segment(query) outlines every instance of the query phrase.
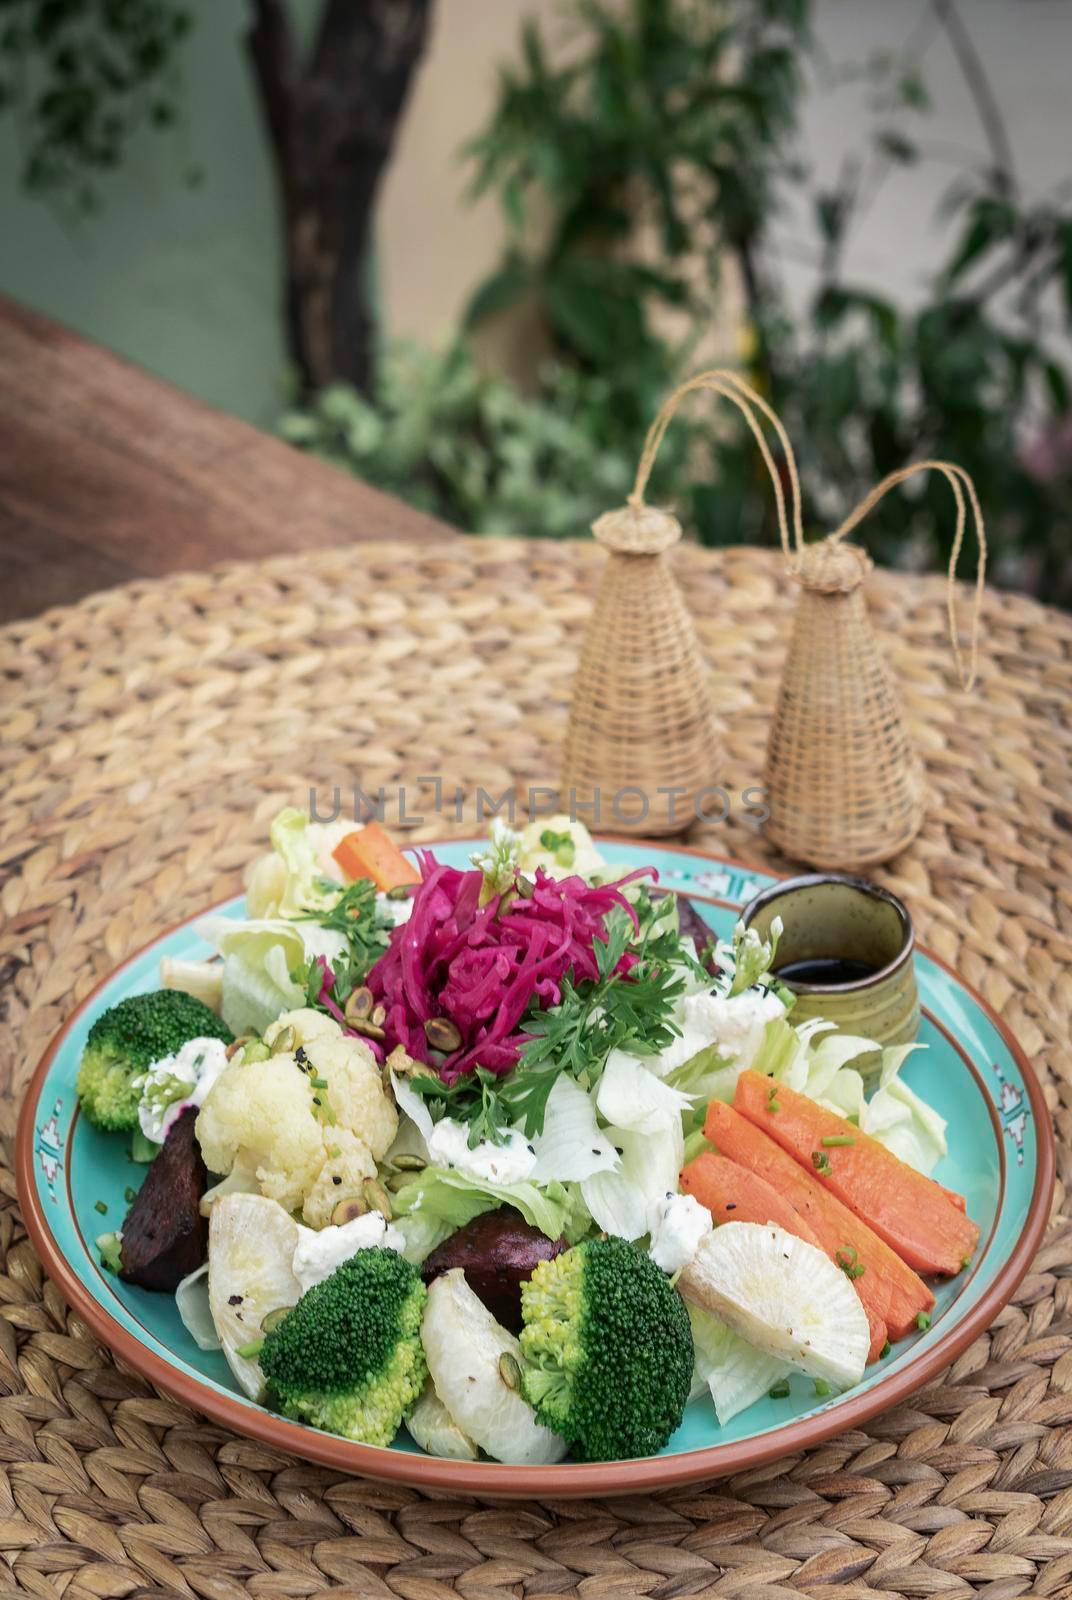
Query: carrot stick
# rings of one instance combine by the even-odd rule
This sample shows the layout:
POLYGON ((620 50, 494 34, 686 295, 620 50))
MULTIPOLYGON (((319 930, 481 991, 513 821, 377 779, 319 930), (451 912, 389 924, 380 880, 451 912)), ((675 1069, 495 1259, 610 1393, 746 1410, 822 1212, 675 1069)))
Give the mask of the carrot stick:
POLYGON ((789 1200, 762 1177, 715 1153, 703 1152, 686 1165, 679 1178, 682 1191, 692 1195, 711 1212, 716 1223, 742 1221, 776 1225, 818 1247, 819 1241, 812 1229, 789 1200))
POLYGON ((734 1097, 734 1108, 773 1139, 831 1193, 859 1217, 914 1270, 931 1275, 956 1276, 978 1244, 979 1228, 950 1201, 942 1187, 913 1169, 851 1123, 799 1093, 750 1069, 739 1076, 734 1097))
POLYGON ((721 1154, 759 1176, 781 1192, 813 1230, 822 1249, 837 1263, 865 1268, 852 1280, 873 1326, 884 1323, 892 1340, 914 1331, 919 1314, 931 1312, 935 1298, 926 1284, 862 1221, 829 1192, 816 1176, 807 1171, 766 1134, 726 1104, 711 1102, 705 1124, 705 1134, 721 1154))
POLYGON ((383 891, 420 882, 420 874, 414 865, 401 851, 384 828, 374 819, 362 828, 346 835, 332 852, 333 857, 349 880, 369 878, 383 891))

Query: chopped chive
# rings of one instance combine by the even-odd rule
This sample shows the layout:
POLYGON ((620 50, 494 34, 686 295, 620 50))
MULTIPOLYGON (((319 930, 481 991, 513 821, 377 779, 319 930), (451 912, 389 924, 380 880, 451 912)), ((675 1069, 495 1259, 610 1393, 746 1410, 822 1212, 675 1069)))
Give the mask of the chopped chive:
POLYGON ((961 1261, 961 1270, 965 1270, 970 1266, 972 1258, 970 1255, 965 1255, 961 1261))
POLYGON ((891 1350, 891 1343, 888 1338, 884 1343, 884 1344, 880 1352, 880 1359, 888 1356, 891 1350))
POLYGON ((814 1392, 817 1397, 825 1397, 830 1395, 832 1391, 830 1384, 825 1380, 817 1377, 814 1381, 814 1392))
POLYGON ((920 1312, 915 1319, 917 1328, 921 1331, 925 1331, 931 1327, 931 1318, 929 1314, 925 1312, 920 1312))
POLYGON ((255 1339, 244 1345, 237 1347, 235 1353, 240 1357, 244 1359, 256 1359, 262 1349, 263 1343, 263 1339, 255 1339))
POLYGON ((136 1191, 130 1186, 126 1186, 124 1193, 124 1198, 127 1204, 132 1204, 136 1197, 136 1191))
POLYGON ((101 1215, 106 1215, 108 1210, 107 1204, 102 1200, 98 1199, 95 1203, 94 1209, 101 1215))
POLYGON ((327 1088, 328 1084, 326 1079, 322 1077, 314 1077, 310 1080, 312 1087, 319 1089, 327 1088))
POLYGON ((339 1159, 341 1156, 341 1147, 333 1146, 328 1148, 328 1155, 330 1159, 335 1160, 339 1159))
POLYGON ((824 1150, 813 1150, 811 1154, 811 1162, 816 1172, 821 1175, 829 1175, 832 1170, 828 1157, 824 1150))
POLYGON ((767 1101, 767 1111, 772 1114, 777 1113, 780 1109, 780 1103, 777 1098, 777 1090, 771 1089, 768 1094, 767 1101))
POLYGON ((827 1148, 844 1147, 854 1145, 854 1136, 847 1134, 845 1135, 831 1135, 823 1136, 820 1141, 822 1146, 827 1148))
POLYGON ((836 1263, 853 1282, 865 1272, 865 1265, 858 1262, 856 1249, 851 1246, 847 1246, 837 1252, 835 1256, 836 1263))
POLYGON ((788 1397, 790 1393, 790 1386, 788 1378, 783 1378, 774 1384, 768 1392, 770 1398, 775 1399, 783 1399, 788 1397))

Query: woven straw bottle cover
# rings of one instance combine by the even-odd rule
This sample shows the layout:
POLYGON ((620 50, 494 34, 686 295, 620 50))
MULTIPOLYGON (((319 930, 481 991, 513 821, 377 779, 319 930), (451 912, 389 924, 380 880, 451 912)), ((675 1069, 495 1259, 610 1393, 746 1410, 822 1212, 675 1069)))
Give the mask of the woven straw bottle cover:
POLYGON ((708 675, 684 601, 663 556, 681 537, 681 525, 670 513, 644 504, 644 492, 657 451, 674 412, 686 394, 705 388, 729 399, 743 411, 767 461, 778 497, 782 492, 777 473, 751 406, 757 406, 782 430, 767 406, 733 373, 712 371, 689 380, 669 397, 650 428, 627 506, 604 514, 593 525, 593 534, 609 555, 582 648, 573 690, 562 777, 563 797, 583 819, 612 832, 656 836, 683 832, 694 819, 703 791, 720 782, 723 759, 712 713, 708 675))
POLYGON ((782 540, 789 570, 801 589, 768 745, 766 771, 767 835, 785 854, 818 868, 859 870, 884 862, 905 849, 922 827, 926 792, 921 764, 905 727, 896 694, 869 620, 862 586, 872 563, 864 553, 842 542, 893 486, 922 471, 940 471, 952 487, 957 509, 957 526, 949 566, 948 616, 953 652, 963 687, 972 688, 977 671, 979 618, 985 572, 985 530, 972 479, 961 469, 943 461, 923 461, 893 473, 879 483, 835 532, 816 544, 804 545, 796 473, 792 468, 794 542, 781 520, 782 540), (962 657, 956 620, 954 576, 965 528, 965 495, 971 507, 980 549, 968 663, 962 657))

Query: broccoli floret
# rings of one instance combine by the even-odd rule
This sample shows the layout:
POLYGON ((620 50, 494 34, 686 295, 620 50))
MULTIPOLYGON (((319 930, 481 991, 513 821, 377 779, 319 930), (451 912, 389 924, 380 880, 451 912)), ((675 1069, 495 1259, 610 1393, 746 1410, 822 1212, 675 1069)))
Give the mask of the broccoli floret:
POLYGON ((660 1450, 680 1423, 690 1390, 694 1358, 690 1323, 683 1301, 651 1260, 626 1241, 613 1237, 585 1241, 551 1260, 540 1263, 522 1290, 523 1330, 519 1339, 527 1364, 522 1379, 523 1391, 541 1423, 565 1436, 580 1459, 602 1461, 648 1456, 660 1450))
POLYGON ((283 1414, 360 1442, 390 1445, 404 1417, 421 1392, 428 1371, 419 1332, 427 1293, 419 1270, 394 1251, 381 1247, 363 1248, 310 1290, 265 1338, 258 1357, 272 1398, 283 1414))
POLYGON ((98 1017, 89 1032, 78 1073, 77 1092, 87 1116, 98 1127, 116 1132, 137 1129, 140 1090, 135 1083, 151 1064, 175 1053, 190 1039, 210 1036, 231 1043, 233 1036, 226 1024, 198 999, 182 991, 165 989, 124 999, 98 1017))

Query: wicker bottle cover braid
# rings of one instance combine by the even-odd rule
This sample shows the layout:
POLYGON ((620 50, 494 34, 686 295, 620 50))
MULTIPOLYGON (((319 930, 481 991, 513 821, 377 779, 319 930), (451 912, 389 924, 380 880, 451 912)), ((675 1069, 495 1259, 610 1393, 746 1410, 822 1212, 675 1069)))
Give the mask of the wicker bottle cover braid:
POLYGON ((675 409, 688 392, 709 389, 731 399, 745 414, 769 464, 777 495, 781 486, 750 402, 765 412, 769 409, 734 373, 709 372, 692 379, 669 397, 650 428, 628 505, 599 517, 592 531, 609 556, 586 634, 574 683, 561 788, 579 814, 614 832, 657 836, 683 832, 696 815, 696 802, 705 789, 720 782, 722 757, 711 708, 708 675, 684 601, 663 556, 681 537, 682 527, 672 515, 644 504, 644 491, 658 448, 675 409))
POLYGON ((957 526, 949 567, 949 625, 955 660, 965 689, 973 687, 977 669, 979 610, 985 573, 985 531, 973 483, 965 472, 949 463, 926 460, 884 478, 832 536, 805 547, 796 515, 796 548, 792 550, 783 524, 783 545, 801 593, 768 746, 766 772, 767 834, 786 854, 816 867, 858 870, 886 861, 908 846, 923 824, 925 798, 922 768, 902 720, 897 698, 867 614, 862 584, 872 564, 863 553, 841 542, 891 488, 920 471, 939 470, 951 485, 957 506, 957 526), (954 576, 964 534, 966 493, 972 508, 980 548, 969 662, 962 659, 956 622, 954 576))

